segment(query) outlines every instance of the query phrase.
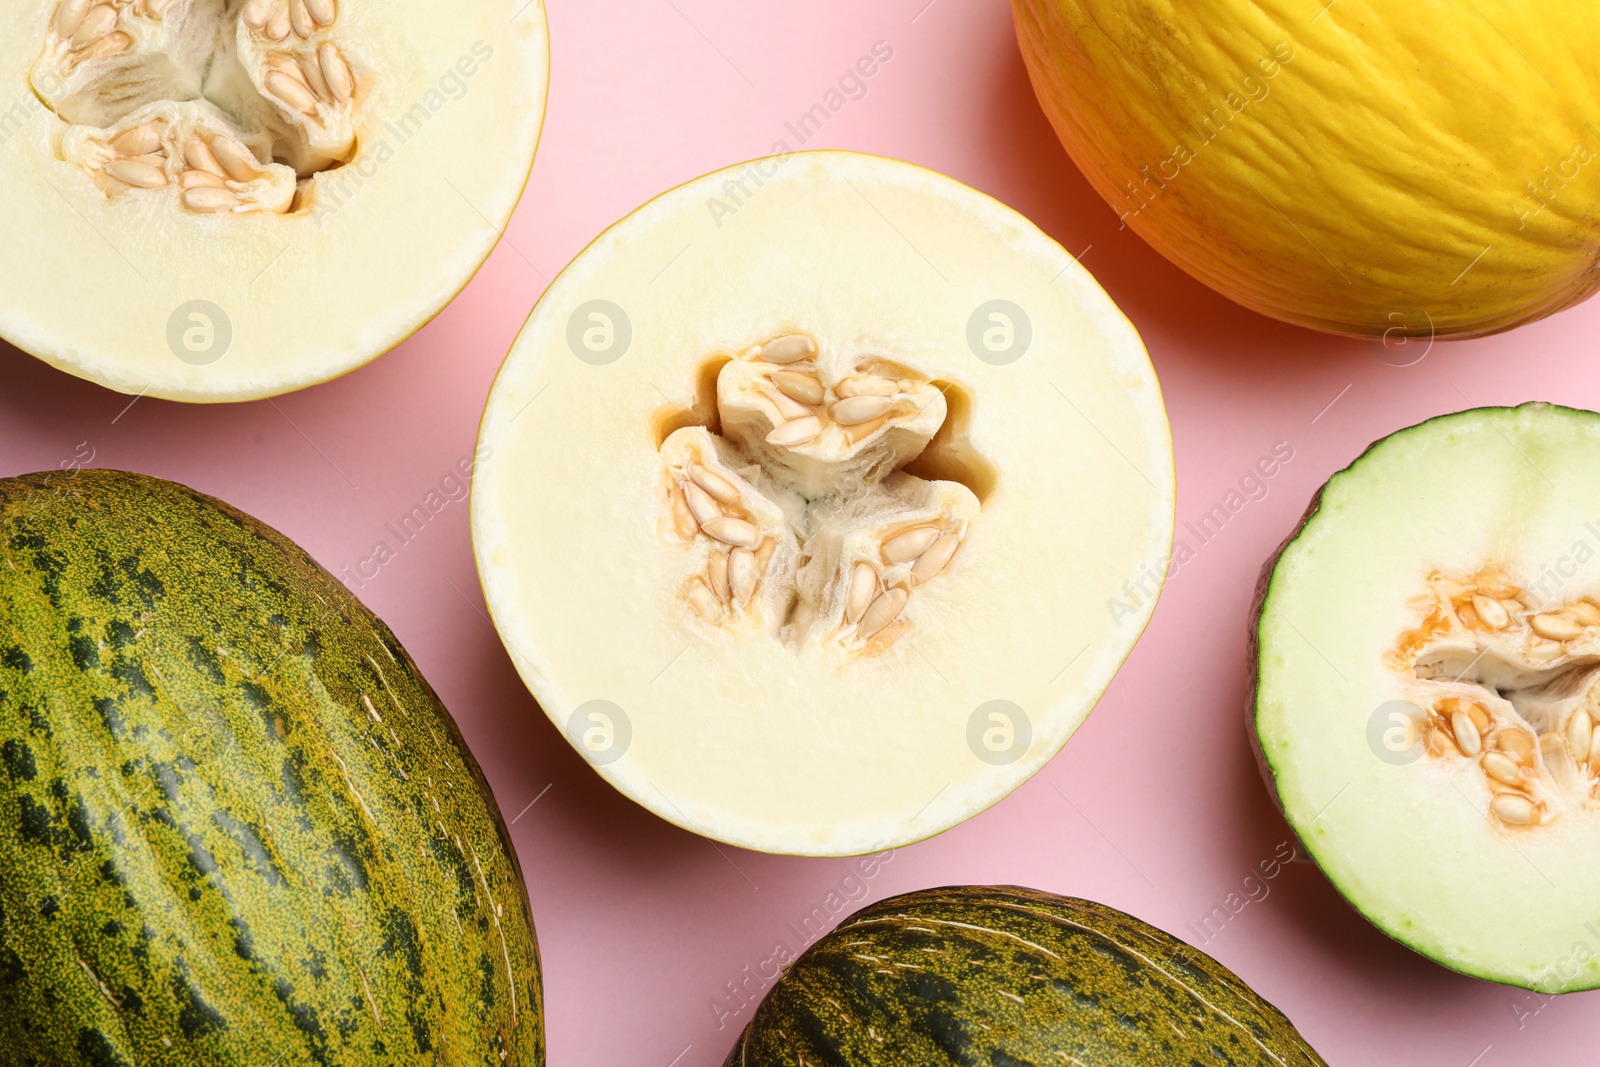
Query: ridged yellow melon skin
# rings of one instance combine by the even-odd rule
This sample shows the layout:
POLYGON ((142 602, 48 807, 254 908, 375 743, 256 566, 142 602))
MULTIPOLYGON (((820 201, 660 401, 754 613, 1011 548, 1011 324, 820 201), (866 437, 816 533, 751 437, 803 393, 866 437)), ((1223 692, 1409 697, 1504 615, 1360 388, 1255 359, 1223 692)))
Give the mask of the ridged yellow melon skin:
POLYGON ((1421 0, 1404 4, 1362 0, 1149 0, 1012 0, 1019 41, 1035 90, 1060 139, 1088 178, 1132 229, 1198 279, 1246 306, 1287 321, 1340 334, 1425 333, 1468 336, 1506 329, 1582 301, 1600 281, 1600 13, 1591 0, 1555 0, 1531 6, 1512 0, 1421 0))

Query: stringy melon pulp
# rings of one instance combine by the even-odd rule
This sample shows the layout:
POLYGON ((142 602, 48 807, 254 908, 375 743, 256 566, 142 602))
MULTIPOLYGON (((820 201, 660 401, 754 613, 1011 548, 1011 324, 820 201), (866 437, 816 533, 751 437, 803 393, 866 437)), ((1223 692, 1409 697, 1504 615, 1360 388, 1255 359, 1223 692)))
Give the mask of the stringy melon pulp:
POLYGON ((1600 482, 1600 414, 1534 403, 1515 409, 1485 408, 1437 418, 1383 439, 1324 487, 1315 510, 1274 565, 1259 616, 1255 732, 1281 807, 1310 853, 1351 904, 1391 936, 1455 970, 1529 988, 1557 992, 1600 986, 1600 918, 1594 898, 1596 855, 1600 855, 1600 747, 1594 743, 1600 676, 1600 534, 1592 487, 1600 482))
POLYGON ((709 175, 654 200, 603 235, 559 277, 536 308, 499 374, 482 423, 472 527, 484 592, 506 647, 545 712, 615 787, 667 820, 713 838, 758 850, 849 855, 926 838, 994 803, 1045 764, 1087 715, 1149 618, 1153 596, 1132 614, 1109 611, 1126 581, 1170 553, 1174 489, 1170 438, 1158 387, 1138 335, 1071 256, 1013 211, 955 182, 911 165, 851 153, 827 152, 775 157, 709 175))
POLYGON ((548 52, 543 0, 486 0, 465 5, 413 0, 21 0, 0 50, 0 182, 8 191, 0 222, 10 238, 0 250, 0 337, 63 369, 127 393, 193 401, 230 401, 275 395, 337 376, 388 350, 421 327, 465 285, 499 239, 527 179, 545 108, 548 52))

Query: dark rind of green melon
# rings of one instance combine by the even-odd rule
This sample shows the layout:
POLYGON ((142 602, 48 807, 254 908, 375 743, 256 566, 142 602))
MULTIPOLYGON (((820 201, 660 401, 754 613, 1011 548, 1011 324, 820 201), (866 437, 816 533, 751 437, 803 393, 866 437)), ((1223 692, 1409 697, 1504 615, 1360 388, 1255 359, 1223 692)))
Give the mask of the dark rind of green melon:
POLYGON ((231 1067, 455 1064, 539 1066, 545 1063, 539 955, 517 858, 486 782, 448 714, 389 630, 291 541, 231 507, 175 484, 133 474, 88 470, 0 480, 0 1038, 0 1060, 13 1067, 231 1067))
POLYGON ((766 995, 724 1067, 1148 1067, 1251 1065, 1325 1065, 1285 1017, 1214 959, 1154 927, 1105 905, 1024 888, 975 886, 932 889, 891 898, 858 911, 804 952, 766 995))

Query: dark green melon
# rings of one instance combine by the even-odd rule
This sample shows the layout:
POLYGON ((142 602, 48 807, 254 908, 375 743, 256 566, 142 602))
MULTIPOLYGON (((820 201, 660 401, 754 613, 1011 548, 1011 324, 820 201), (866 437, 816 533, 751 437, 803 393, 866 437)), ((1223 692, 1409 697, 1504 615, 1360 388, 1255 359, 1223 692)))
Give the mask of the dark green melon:
POLYGON ((542 993, 534 932, 516 856, 486 783, 444 707, 388 629, 288 539, 226 505, 173 483, 114 471, 0 479, 0 1031, 5 1065, 144 1067, 544 1064, 542 993))
POLYGON ((903 895, 863 908, 803 953, 766 996, 726 1062, 728 1067, 1152 1067, 1248 1065, 1324 1065, 1286 1018, 1214 959, 1154 927, 1104 905, 1017 887, 947 887, 903 895))

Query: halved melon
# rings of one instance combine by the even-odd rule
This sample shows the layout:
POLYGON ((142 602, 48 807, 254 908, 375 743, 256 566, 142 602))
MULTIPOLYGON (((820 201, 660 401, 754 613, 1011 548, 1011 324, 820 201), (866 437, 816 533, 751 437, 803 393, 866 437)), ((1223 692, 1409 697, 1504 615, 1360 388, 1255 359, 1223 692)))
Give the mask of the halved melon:
POLYGON ((709 175, 655 199, 603 235, 549 287, 507 359, 486 406, 472 508, 475 549, 488 605, 518 669, 547 714, 615 787, 664 818, 708 836, 750 848, 798 854, 852 854, 926 838, 992 804, 1046 763, 1087 715, 1148 620, 1172 539, 1174 478, 1169 432, 1157 383, 1136 332, 1075 260, 1015 212, 954 181, 907 164, 842 151, 769 158, 709 175), (1128 608, 1124 584, 1143 575, 1145 593, 1128 608))
POLYGON ((1600 986, 1600 932, 1594 910, 1600 850, 1600 546, 1593 492, 1600 479, 1600 414, 1544 404, 1445 415, 1384 438, 1323 487, 1306 520, 1271 566, 1254 631, 1258 641, 1254 728, 1263 762, 1282 809, 1309 852, 1353 906, 1392 937, 1455 970, 1532 989, 1559 992, 1600 986))
POLYGON ((195 402, 267 397, 337 376, 385 352, 425 324, 467 283, 499 239, 527 179, 543 115, 549 67, 543 0, 389 0, 12 0, 12 31, 0 40, 0 230, 0 337, 63 369, 125 392, 195 402))

